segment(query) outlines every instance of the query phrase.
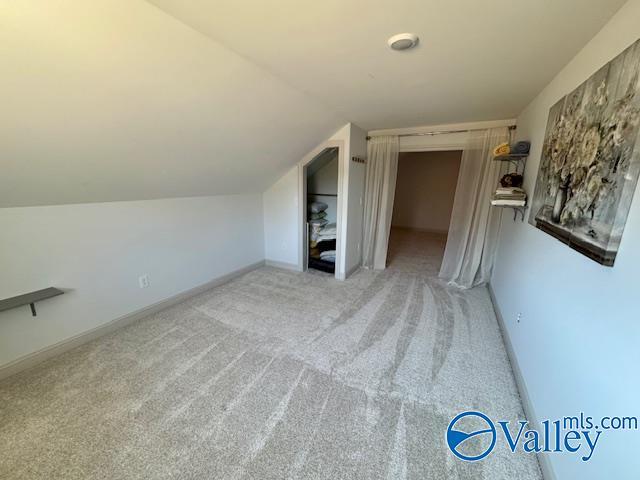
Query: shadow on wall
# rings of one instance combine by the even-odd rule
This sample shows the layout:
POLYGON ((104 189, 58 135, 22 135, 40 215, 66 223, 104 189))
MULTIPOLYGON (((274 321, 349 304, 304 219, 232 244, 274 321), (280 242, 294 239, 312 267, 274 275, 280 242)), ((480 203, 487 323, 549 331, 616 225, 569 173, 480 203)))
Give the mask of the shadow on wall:
POLYGON ((448 231, 455 194, 462 153, 461 151, 440 151, 436 152, 410 152, 400 153, 399 157, 392 223, 392 227, 401 228, 409 228, 415 230, 446 234, 448 231))

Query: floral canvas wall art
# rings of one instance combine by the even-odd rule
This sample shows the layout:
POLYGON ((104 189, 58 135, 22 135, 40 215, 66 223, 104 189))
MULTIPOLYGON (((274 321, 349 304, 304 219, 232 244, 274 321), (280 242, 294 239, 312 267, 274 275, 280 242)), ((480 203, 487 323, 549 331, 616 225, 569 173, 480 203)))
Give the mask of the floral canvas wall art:
POLYGON ((639 174, 640 156, 638 137, 640 121, 640 39, 593 75, 585 82, 550 108, 538 175, 529 218, 530 223, 592 259, 604 265, 613 266, 618 250, 639 174))

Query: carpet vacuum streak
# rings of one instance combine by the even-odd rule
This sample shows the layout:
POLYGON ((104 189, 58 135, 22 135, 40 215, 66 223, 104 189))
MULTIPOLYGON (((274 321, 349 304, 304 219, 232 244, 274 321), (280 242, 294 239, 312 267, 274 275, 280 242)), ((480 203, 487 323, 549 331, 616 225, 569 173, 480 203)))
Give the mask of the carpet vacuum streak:
POLYGON ((513 376, 486 288, 460 291, 436 279, 445 241, 441 236, 393 230, 389 268, 382 272, 361 270, 342 283, 323 273, 299 273, 264 267, 0 382, 0 478, 15 479, 408 479, 541 480, 536 457, 522 453, 512 454, 501 441, 485 460, 473 463, 461 462, 449 452, 444 435, 449 422, 456 414, 469 409, 479 410, 498 420, 525 419, 513 376))

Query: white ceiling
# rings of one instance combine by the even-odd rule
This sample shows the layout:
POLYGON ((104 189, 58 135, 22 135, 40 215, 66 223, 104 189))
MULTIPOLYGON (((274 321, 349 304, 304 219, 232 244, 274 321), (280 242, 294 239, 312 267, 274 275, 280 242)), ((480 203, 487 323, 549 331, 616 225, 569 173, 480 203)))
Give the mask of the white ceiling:
POLYGON ((624 0, 479 0, 313 1, 107 0, 24 0, 0 3, 0 207, 144 199, 263 191, 306 153, 349 120, 366 129, 509 118, 515 116, 622 4, 624 0), (408 53, 391 52, 386 46, 387 36, 402 31, 414 31, 422 37, 419 48, 408 53))
POLYGON ((212 1, 206 0, 149 0, 167 12, 268 70, 295 87, 311 94, 343 116, 366 129, 375 129, 510 118, 516 116, 623 4, 625 0, 373 0, 272 1, 254 0, 212 1), (385 46, 387 38, 399 32, 415 32, 422 42, 416 50, 395 53, 385 46))

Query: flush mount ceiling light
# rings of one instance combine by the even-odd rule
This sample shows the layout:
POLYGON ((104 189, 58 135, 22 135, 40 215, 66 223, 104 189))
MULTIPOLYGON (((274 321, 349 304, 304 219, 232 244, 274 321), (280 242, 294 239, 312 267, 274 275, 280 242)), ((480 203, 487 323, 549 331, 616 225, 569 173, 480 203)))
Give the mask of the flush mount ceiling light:
POLYGON ((388 46, 394 50, 406 50, 410 49, 414 47, 418 44, 419 38, 418 36, 412 33, 403 33, 392 36, 388 40, 388 46))

